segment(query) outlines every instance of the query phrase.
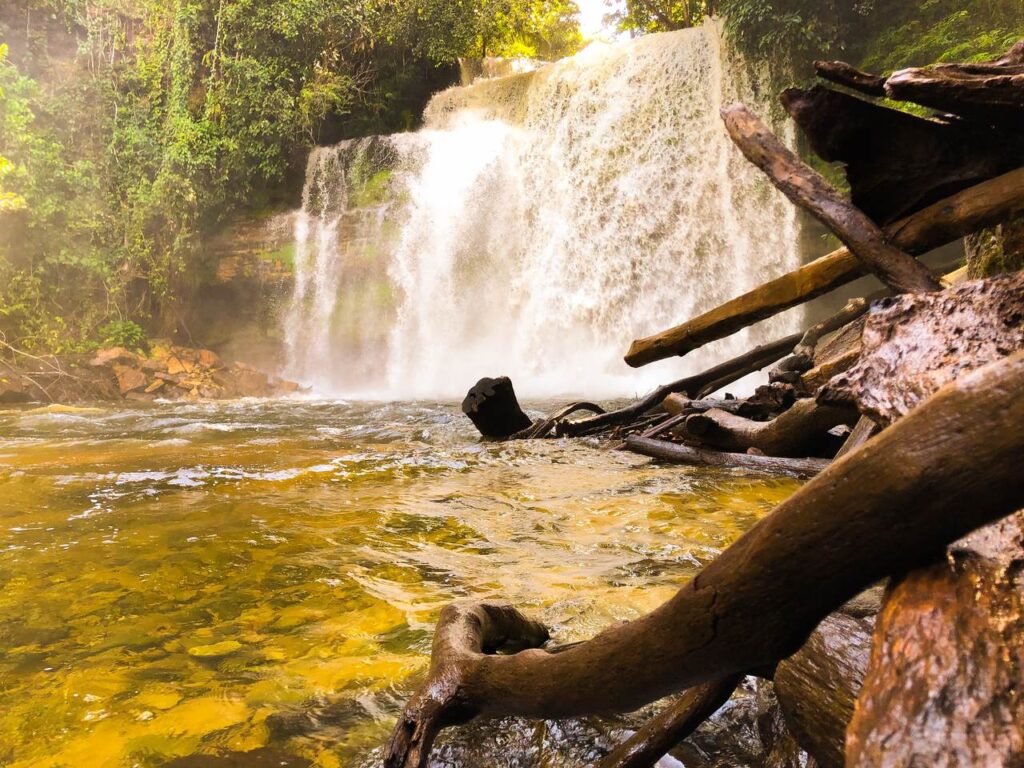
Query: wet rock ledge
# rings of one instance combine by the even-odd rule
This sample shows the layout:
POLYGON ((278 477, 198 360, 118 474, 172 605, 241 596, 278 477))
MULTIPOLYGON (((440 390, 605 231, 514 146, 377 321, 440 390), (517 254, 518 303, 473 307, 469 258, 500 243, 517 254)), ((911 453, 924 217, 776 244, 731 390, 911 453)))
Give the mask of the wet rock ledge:
POLYGON ((283 396, 297 393, 301 389, 299 384, 281 379, 242 362, 227 363, 212 350, 185 347, 155 340, 145 354, 120 347, 103 349, 91 356, 62 356, 20 357, 15 360, 0 360, 0 404, 31 402, 66 403, 105 401, 207 400, 283 396))

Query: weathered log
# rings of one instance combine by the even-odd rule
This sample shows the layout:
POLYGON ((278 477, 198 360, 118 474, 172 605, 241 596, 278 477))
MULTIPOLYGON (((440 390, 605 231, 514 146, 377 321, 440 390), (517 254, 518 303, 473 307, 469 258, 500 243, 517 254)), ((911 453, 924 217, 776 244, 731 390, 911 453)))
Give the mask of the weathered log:
POLYGON ((761 345, 735 358, 696 375, 687 377, 660 387, 642 399, 624 408, 595 417, 565 424, 562 428, 562 433, 568 436, 576 436, 595 429, 625 424, 661 405, 668 395, 678 393, 697 399, 774 363, 792 352, 794 346, 803 334, 794 334, 768 344, 761 345))
POLYGON ((600 763, 599 768, 649 768, 671 749, 689 735, 728 700, 742 679, 741 675, 732 675, 690 689, 676 702, 669 706, 619 746, 600 763))
POLYGON ((835 378, 818 395, 819 402, 853 404, 880 425, 885 426, 914 407, 943 385, 969 371, 1024 348, 1024 273, 1020 272, 993 278, 966 282, 938 294, 895 297, 876 303, 866 320, 858 364, 835 378))
POLYGON ((835 457, 838 459, 858 448, 878 432, 878 425, 867 416, 862 416, 858 421, 835 457))
POLYGON ((756 470, 778 474, 791 474, 808 477, 817 475, 830 465, 828 460, 812 458, 789 458, 743 453, 728 453, 717 450, 703 449, 661 440, 646 439, 636 436, 631 436, 626 439, 626 448, 633 452, 672 463, 696 466, 707 466, 756 470))
POLYGON ((507 438, 531 426, 532 421, 522 410, 517 400, 511 380, 507 377, 483 378, 468 392, 462 404, 462 412, 468 416, 483 436, 494 438, 507 438))
POLYGON ((915 293, 941 290, 941 284, 926 266, 890 243, 885 235, 867 215, 848 201, 821 176, 793 153, 754 115, 745 106, 739 104, 723 108, 722 113, 728 134, 746 157, 766 174, 775 186, 797 205, 809 212, 825 224, 850 250, 872 272, 894 291, 915 293))
POLYGON ((871 299, 861 298, 850 299, 840 311, 813 326, 806 331, 799 344, 794 349, 794 356, 806 358, 808 366, 803 370, 808 370, 814 364, 817 346, 823 337, 838 330, 860 318, 868 311, 871 299))
POLYGON ((883 766, 889 768, 983 766, 1020 766, 1024 755, 1024 512, 982 529, 952 547, 949 557, 905 576, 892 586, 878 620, 873 653, 848 737, 846 764, 852 768, 883 766))
POLYGON ((814 61, 814 68, 819 77, 834 83, 873 97, 884 97, 886 77, 865 72, 857 69, 846 63, 839 61, 814 61))
POLYGON ((885 92, 891 98, 915 103, 972 120, 999 123, 1018 128, 1024 125, 1024 62, 1019 61, 1022 41, 1006 56, 994 62, 970 64, 939 64, 926 67, 905 69, 891 75, 886 81, 885 92))
POLYGON ((688 398, 684 395, 676 393, 666 397, 662 404, 663 409, 669 414, 687 416, 694 413, 701 413, 714 409, 723 410, 756 421, 768 420, 781 412, 760 403, 752 403, 746 399, 731 399, 709 398, 697 400, 688 398))
POLYGON ((1013 170, 1024 164, 1024 141, 1013 132, 990 126, 931 118, 927 119, 821 86, 805 89, 787 89, 780 97, 783 105, 801 129, 815 154, 829 162, 843 163, 853 203, 880 224, 886 224, 967 188, 1013 170))
POLYGON ((813 455, 817 444, 828 430, 842 424, 853 426, 859 417, 854 409, 823 406, 811 399, 806 398, 797 401, 790 409, 768 422, 757 422, 720 410, 712 410, 688 416, 682 432, 683 436, 723 451, 744 452, 752 448, 769 457, 800 457, 813 455))
MULTIPOLYGON (((687 353, 767 318, 829 292, 864 275, 866 271, 845 247, 765 284, 683 324, 645 339, 634 341, 625 360, 630 366, 638 367, 666 358, 687 353)), ((1024 212, 1024 168, 963 191, 885 228, 886 237, 896 246, 910 253, 921 254, 962 237, 980 228, 997 224, 1011 216, 1024 212)))
POLYGON ((601 406, 584 401, 570 404, 557 411, 544 419, 538 421, 525 429, 510 436, 510 439, 537 439, 544 438, 564 420, 575 413, 585 411, 597 414, 604 414, 605 410, 601 406))
POLYGON ((1020 483, 1018 457, 1024 449, 1024 352, 970 373, 940 391, 905 418, 810 481, 745 534, 661 607, 638 620, 609 628, 591 640, 554 654, 537 649, 501 656, 483 652, 497 638, 515 637, 536 646, 546 638, 545 630, 510 609, 450 607, 444 611, 435 640, 430 678, 401 715, 385 755, 388 768, 423 766, 437 729, 478 716, 518 715, 548 718, 627 711, 677 691, 729 675, 768 667, 798 650, 813 630, 835 608, 881 578, 926 562, 947 544, 1024 506, 1024 484, 1020 483))
POLYGON ((801 376, 800 388, 803 392, 814 395, 835 377, 853 367, 860 358, 862 343, 861 339, 866 317, 861 316, 822 342, 816 347, 812 368, 801 376))
POLYGON ((837 611, 823 621, 800 650, 779 664, 773 676, 774 687, 787 725, 799 744, 824 768, 843 768, 846 730, 854 715, 855 704, 868 666, 874 622, 874 617, 855 617, 837 611))
MULTIPOLYGON (((801 648, 769 673, 776 682, 772 691, 782 705, 779 711, 785 722, 780 728, 788 733, 798 734, 800 742, 823 767, 841 766, 846 732, 868 662, 874 618, 880 608, 881 590, 874 588, 858 596, 821 622, 801 648)), ((601 762, 600 768, 648 768, 673 747, 681 742, 728 699, 742 678, 737 676, 711 682, 690 690, 621 744, 601 762)), ((776 738, 763 739, 765 752, 771 752, 776 738)))

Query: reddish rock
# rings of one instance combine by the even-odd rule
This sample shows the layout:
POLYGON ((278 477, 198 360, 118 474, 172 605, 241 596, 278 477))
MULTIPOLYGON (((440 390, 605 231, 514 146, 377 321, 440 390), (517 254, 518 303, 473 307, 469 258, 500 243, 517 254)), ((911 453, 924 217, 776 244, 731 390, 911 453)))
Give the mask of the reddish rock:
POLYGON ((300 384, 296 382, 285 380, 277 380, 274 385, 276 392, 283 395, 288 395, 296 393, 300 388, 300 384))
POLYGON ((122 347, 115 347, 99 350, 89 364, 93 367, 105 367, 112 366, 116 364, 127 365, 138 365, 140 356, 122 347))
POLYGON ((188 374, 194 370, 195 366, 193 363, 176 354, 171 356, 167 360, 167 372, 172 375, 188 374))
POLYGON ((163 388, 167 383, 163 380, 158 378, 146 387, 145 394, 153 394, 157 392, 163 388))
POLYGON ((147 377, 141 370, 123 365, 115 365, 114 369, 121 395, 124 396, 129 393, 145 389, 149 382, 147 377))
POLYGON ((222 368, 224 367, 223 361, 215 352, 205 349, 201 349, 198 353, 198 362, 201 367, 211 370, 222 368))
POLYGON ((234 381, 234 394, 239 397, 264 397, 270 394, 269 378, 266 373, 242 364, 236 364, 232 372, 234 381))

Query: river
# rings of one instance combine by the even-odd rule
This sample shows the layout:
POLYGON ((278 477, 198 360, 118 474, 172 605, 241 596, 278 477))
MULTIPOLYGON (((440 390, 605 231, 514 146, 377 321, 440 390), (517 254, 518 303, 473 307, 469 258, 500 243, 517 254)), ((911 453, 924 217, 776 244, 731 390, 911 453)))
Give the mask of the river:
MULTIPOLYGON (((588 442, 482 443, 454 404, 427 402, 399 405, 317 399, 89 408, 47 407, 0 411, 0 763, 12 768, 150 766, 369 766, 428 660, 433 622, 446 602, 471 596, 505 597, 550 624, 558 641, 586 638, 612 621, 634 618, 668 598, 680 584, 797 487, 796 481, 727 471, 658 467, 639 457, 588 442)), ((595 738, 591 725, 560 724, 538 740, 534 725, 519 724, 503 732, 482 725, 439 749, 437 766, 468 748, 496 768, 536 764, 574 765, 568 757, 542 763, 544 749, 582 758, 595 738)))

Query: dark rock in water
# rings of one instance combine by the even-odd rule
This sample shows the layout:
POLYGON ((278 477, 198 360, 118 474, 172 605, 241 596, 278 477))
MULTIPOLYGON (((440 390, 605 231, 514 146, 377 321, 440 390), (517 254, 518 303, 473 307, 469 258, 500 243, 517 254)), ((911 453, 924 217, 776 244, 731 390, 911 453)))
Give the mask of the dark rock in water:
POLYGON ((506 438, 531 426, 531 420, 522 410, 517 400, 511 380, 507 377, 500 377, 495 379, 483 378, 469 391, 462 404, 462 410, 471 420, 483 436, 495 438, 506 438))
POLYGON ((28 388, 19 376, 13 374, 7 376, 0 372, 0 404, 8 404, 29 402, 33 399, 28 388))

